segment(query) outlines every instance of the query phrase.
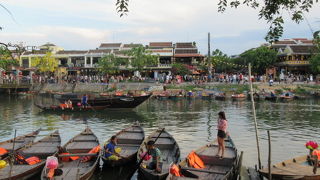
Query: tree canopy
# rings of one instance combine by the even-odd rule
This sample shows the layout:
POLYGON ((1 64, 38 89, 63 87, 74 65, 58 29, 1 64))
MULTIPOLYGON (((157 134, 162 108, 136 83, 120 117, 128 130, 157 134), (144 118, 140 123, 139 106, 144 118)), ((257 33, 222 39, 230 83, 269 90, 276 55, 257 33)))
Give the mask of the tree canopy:
POLYGON ((99 70, 104 73, 109 74, 117 73, 120 69, 119 66, 125 64, 127 64, 127 60, 123 58, 118 57, 114 54, 107 54, 98 61, 99 70))
POLYGON ((18 66, 19 64, 17 60, 13 58, 12 52, 6 47, 4 46, 0 46, 0 68, 1 68, 5 70, 9 70, 9 67, 14 66, 18 66))
POLYGON ((190 68, 189 70, 188 65, 180 63, 174 63, 176 64, 172 64, 172 73, 176 75, 185 75, 190 74, 190 68))
POLYGON ((260 47, 248 50, 241 54, 239 58, 235 59, 235 63, 248 65, 246 64, 251 63, 252 67, 252 71, 259 74, 264 74, 266 70, 266 68, 268 68, 274 65, 277 61, 277 53, 276 51, 265 46, 262 46, 260 47))
POLYGON ((141 71, 147 66, 153 66, 158 64, 158 59, 159 59, 157 55, 154 55, 143 46, 141 45, 142 46, 135 47, 129 50, 125 51, 123 51, 124 54, 128 56, 130 60, 127 63, 126 61, 127 65, 131 65, 131 67, 135 70, 141 71))
POLYGON ((217 49, 212 52, 211 61, 212 65, 216 72, 228 72, 232 70, 234 68, 229 64, 232 63, 232 59, 222 52, 221 50, 217 49))
POLYGON ((41 57, 40 56, 35 58, 31 60, 31 65, 34 67, 38 68, 39 71, 43 73, 53 72, 57 69, 58 65, 58 64, 57 60, 53 57, 51 52, 47 52, 45 56, 41 57))
MULTIPOLYGON (((277 41, 281 37, 283 33, 283 26, 285 21, 283 17, 283 13, 289 14, 292 21, 299 23, 304 19, 304 13, 308 12, 315 4, 319 2, 319 0, 265 0, 261 1, 255 0, 218 0, 218 12, 224 13, 227 8, 237 8, 242 5, 250 7, 254 9, 258 9, 259 13, 258 18, 266 20, 269 24, 269 30, 265 38, 269 42, 277 41)), ((129 12, 128 8, 128 4, 129 0, 117 0, 116 4, 116 8, 121 17, 129 12)))

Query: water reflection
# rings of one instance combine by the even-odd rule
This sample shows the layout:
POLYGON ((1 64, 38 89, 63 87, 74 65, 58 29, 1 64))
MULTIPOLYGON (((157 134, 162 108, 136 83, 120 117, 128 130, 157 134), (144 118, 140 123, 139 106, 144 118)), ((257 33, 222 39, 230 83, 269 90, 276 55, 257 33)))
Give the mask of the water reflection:
MULTIPOLYGON (((222 110, 226 112, 227 118, 229 121, 229 131, 239 151, 244 151, 244 164, 250 166, 255 166, 257 157, 255 137, 251 106, 250 101, 212 101, 196 99, 192 100, 161 101, 153 99, 149 100, 133 110, 110 110, 95 112, 79 112, 57 113, 42 112, 32 104, 36 101, 31 97, 24 97, 2 96, 0 103, 0 141, 8 139, 13 137, 13 130, 18 129, 18 135, 40 128, 44 129, 41 134, 47 134, 59 128, 62 138, 62 143, 64 143, 84 129, 88 124, 97 135, 101 143, 105 141, 117 132, 135 122, 139 121, 143 126, 147 135, 159 127, 166 127, 167 131, 173 135, 181 148, 182 158, 186 156, 190 150, 195 149, 203 145, 212 140, 216 137, 216 127, 217 113, 222 110)), ((318 100, 300 100, 287 103, 277 103, 262 101, 256 103, 258 126, 261 140, 262 160, 263 164, 266 164, 268 151, 266 130, 271 130, 273 149, 272 154, 274 163, 295 156, 306 154, 307 152, 304 146, 305 142, 309 140, 320 140, 320 104, 318 100)), ((115 179, 123 179, 122 175, 128 175, 126 168, 122 169, 111 169, 103 172, 97 171, 95 179, 105 179, 102 177, 108 177, 115 179)), ((43 103, 49 103, 48 99, 40 99, 43 103)), ((135 175, 132 179, 137 179, 135 175)))

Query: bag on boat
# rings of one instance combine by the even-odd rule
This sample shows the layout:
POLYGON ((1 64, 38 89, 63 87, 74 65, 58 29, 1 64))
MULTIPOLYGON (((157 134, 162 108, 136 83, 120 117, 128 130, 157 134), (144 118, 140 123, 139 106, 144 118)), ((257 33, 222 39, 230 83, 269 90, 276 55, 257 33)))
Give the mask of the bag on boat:
POLYGON ((179 168, 176 164, 172 164, 172 166, 170 168, 170 174, 175 175, 173 176, 181 177, 182 175, 179 168))
POLYGON ((313 150, 312 154, 313 156, 317 156, 317 157, 320 162, 320 150, 316 150, 318 149, 314 150, 313 150))
POLYGON ((1 148, 0 146, 0 156, 1 156, 8 153, 8 152, 5 148, 1 148))
POLYGON ((51 156, 47 157, 45 168, 46 167, 48 169, 54 169, 58 168, 58 161, 57 157, 51 156))
POLYGON ((36 156, 32 156, 32 157, 27 158, 24 160, 28 163, 26 164, 33 165, 37 164, 41 162, 41 159, 40 158, 36 156))
MULTIPOLYGON (((94 154, 99 153, 100 149, 100 145, 97 146, 91 149, 88 153, 90 154, 94 154)), ((84 156, 81 160, 81 162, 87 162, 91 160, 93 156, 84 156)))
POLYGON ((58 160, 57 158, 53 156, 51 156, 47 157, 45 168, 46 167, 48 169, 49 169, 47 173, 47 177, 48 179, 52 179, 55 173, 55 169, 59 168, 58 167, 58 160))
POLYGON ((189 154, 187 158, 189 166, 197 169, 201 169, 205 168, 205 166, 203 162, 199 156, 193 151, 190 153, 189 154))

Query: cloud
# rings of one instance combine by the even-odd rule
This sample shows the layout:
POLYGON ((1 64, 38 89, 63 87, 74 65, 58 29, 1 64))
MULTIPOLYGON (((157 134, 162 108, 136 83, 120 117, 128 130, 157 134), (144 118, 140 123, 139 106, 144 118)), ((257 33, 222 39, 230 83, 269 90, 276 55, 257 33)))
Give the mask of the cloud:
MULTIPOLYGON (((258 20, 258 11, 244 6, 237 9, 229 9, 223 14, 217 12, 217 1, 209 0, 136 0, 129 2, 129 12, 127 16, 120 18, 115 9, 115 0, 29 0, 22 3, 21 0, 11 0, 2 2, 13 12, 19 24, 12 23, 7 16, 0 16, 0 21, 5 28, 0 34, 0 40, 4 41, 18 42, 23 41, 27 44, 38 45, 45 42, 52 42, 69 49, 94 48, 101 42, 112 42, 119 41, 128 43, 133 42, 146 44, 151 41, 196 41, 200 48, 201 52, 206 53, 207 36, 207 32, 211 32, 212 40, 216 48, 220 48, 231 54, 239 53, 264 41, 264 37, 269 27, 264 20, 258 20)), ((288 19, 284 36, 300 36, 309 29, 305 21, 297 26, 288 19)), ((320 10, 320 6, 316 6, 309 13, 305 15, 313 28, 319 29, 319 23, 316 18, 320 10)))

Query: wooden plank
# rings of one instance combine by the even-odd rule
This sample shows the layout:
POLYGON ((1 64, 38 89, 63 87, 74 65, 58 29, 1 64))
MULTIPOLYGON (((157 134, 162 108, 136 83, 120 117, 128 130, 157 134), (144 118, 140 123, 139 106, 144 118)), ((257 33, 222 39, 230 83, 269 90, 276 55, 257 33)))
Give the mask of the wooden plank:
POLYGON ((225 175, 226 173, 225 172, 215 171, 204 169, 200 169, 185 167, 181 167, 181 169, 186 170, 200 172, 209 173, 218 174, 225 175))
POLYGON ((75 136, 74 141, 96 141, 97 140, 95 136, 91 135, 82 135, 80 136, 76 137, 75 136))
POLYGON ((78 157, 87 156, 98 156, 98 154, 97 153, 93 154, 89 153, 91 154, 87 153, 80 153, 76 154, 72 154, 62 155, 57 155, 60 157, 67 157, 80 156, 78 157))

